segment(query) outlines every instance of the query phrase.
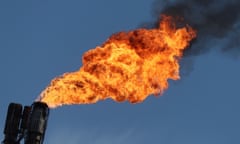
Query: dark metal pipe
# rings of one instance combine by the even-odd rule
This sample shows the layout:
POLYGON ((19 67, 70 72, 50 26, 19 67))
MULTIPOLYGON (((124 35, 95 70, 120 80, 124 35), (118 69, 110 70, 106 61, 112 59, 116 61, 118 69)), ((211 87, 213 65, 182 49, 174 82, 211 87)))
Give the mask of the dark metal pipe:
POLYGON ((2 143, 3 144, 16 144, 17 142, 19 130, 19 125, 21 118, 22 109, 22 105, 21 104, 11 103, 10 103, 8 107, 7 117, 6 118, 4 131, 5 137, 2 143))
POLYGON ((25 144, 43 144, 45 132, 46 130, 49 113, 49 109, 46 103, 40 102, 34 102, 31 107, 30 115, 29 116, 28 123, 25 140, 25 144))

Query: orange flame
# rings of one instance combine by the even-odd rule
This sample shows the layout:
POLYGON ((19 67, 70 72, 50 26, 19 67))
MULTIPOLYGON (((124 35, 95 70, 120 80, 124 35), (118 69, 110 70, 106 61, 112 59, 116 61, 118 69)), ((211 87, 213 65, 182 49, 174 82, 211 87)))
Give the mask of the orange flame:
POLYGON ((164 90, 168 88, 168 79, 178 80, 180 78, 179 73, 179 66, 178 62, 182 55, 183 51, 189 44, 192 39, 196 37, 196 32, 189 25, 182 28, 176 28, 172 17, 168 16, 162 16, 159 27, 154 29, 138 29, 133 31, 116 33, 109 38, 101 47, 97 47, 88 51, 82 57, 83 65, 78 71, 64 74, 63 75, 52 80, 50 84, 41 94, 38 100, 47 103, 51 108, 63 105, 78 104, 88 104, 95 103, 100 100, 110 98, 118 102, 128 101, 132 103, 136 103, 141 102, 147 98, 151 94, 157 95, 162 94, 164 90))

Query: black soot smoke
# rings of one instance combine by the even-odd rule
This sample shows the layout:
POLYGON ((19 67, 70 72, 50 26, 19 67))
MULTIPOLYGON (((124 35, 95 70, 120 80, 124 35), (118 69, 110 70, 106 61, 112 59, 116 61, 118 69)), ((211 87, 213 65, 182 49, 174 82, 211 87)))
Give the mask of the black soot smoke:
POLYGON ((197 30, 197 38, 191 42, 190 47, 185 50, 183 58, 181 61, 181 75, 189 75, 194 68, 194 57, 204 54, 212 50, 216 50, 222 52, 220 53, 226 54, 232 58, 236 59, 240 58, 240 0, 155 0, 153 4, 153 15, 158 18, 157 22, 151 23, 145 23, 145 26, 150 27, 155 27, 159 20, 161 14, 170 15, 177 19, 180 19, 180 24, 188 24, 192 27, 197 30))
POLYGON ((233 56, 240 57, 240 0, 156 0, 153 5, 153 11, 155 16, 157 17, 161 14, 165 14, 170 15, 176 17, 180 17, 184 18, 184 21, 197 30, 197 38, 193 41, 192 45, 188 48, 184 54, 184 57, 189 57, 198 55, 203 54, 207 52, 212 49, 220 49, 221 52, 228 53, 233 56))

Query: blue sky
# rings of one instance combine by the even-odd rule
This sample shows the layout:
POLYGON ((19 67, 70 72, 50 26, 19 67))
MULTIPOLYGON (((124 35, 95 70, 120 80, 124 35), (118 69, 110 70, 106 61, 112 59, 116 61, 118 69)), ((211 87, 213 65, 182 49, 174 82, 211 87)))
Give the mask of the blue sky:
MULTIPOLYGON (((66 143, 73 144, 83 143, 88 144, 160 144, 227 144, 240 144, 240 124, 239 106, 240 97, 239 86, 240 62, 239 58, 224 55, 217 51, 212 50, 208 53, 193 57, 193 68, 187 75, 183 75, 181 81, 170 81, 170 88, 160 97, 151 96, 141 104, 118 103, 108 100, 91 105, 77 105, 60 107, 51 111, 44 143, 51 144, 62 144, 66 143)), ((1 67, 0 76, 0 88, 1 92, 0 103, 0 128, 3 132, 7 107, 10 102, 15 102, 30 105, 37 96, 48 84, 53 78, 63 73, 78 70, 81 65, 81 57, 84 52, 104 42, 112 33, 134 29, 145 22, 153 19, 151 11, 153 0, 143 0, 133 1, 123 0, 119 1, 105 0, 101 1, 95 0, 72 0, 28 1, 0 1, 0 63, 1 67)), ((218 48, 222 44, 217 42, 209 46, 218 48)), ((3 133, 0 137, 3 140, 3 133)))

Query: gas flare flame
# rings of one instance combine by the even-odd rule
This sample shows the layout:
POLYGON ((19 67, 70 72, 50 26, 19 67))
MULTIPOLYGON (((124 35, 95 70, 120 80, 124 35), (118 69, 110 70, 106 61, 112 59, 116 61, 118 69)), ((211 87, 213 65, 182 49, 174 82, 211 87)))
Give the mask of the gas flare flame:
POLYGON ((153 29, 139 29, 127 32, 121 32, 114 34, 102 45, 88 51, 84 54, 82 59, 83 65, 78 71, 74 72, 66 73, 52 80, 50 84, 40 95, 37 100, 47 103, 49 107, 53 108, 61 105, 82 104, 90 104, 95 103, 100 100, 104 100, 110 98, 118 102, 128 101, 131 103, 138 103, 144 101, 150 94, 158 95, 163 93, 168 87, 168 79, 176 80, 180 79, 179 72, 179 60, 183 54, 183 50, 189 45, 190 41, 196 37, 196 31, 187 25, 181 28, 176 28, 175 22, 171 16, 163 15, 158 27, 153 29))

